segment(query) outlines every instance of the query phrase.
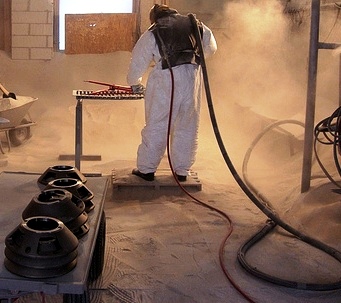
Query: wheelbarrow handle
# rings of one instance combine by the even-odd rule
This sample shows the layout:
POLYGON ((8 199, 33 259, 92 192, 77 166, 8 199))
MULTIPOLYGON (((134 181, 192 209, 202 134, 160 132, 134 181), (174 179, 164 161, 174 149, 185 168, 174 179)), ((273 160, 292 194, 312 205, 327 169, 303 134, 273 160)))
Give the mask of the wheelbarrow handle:
POLYGON ((8 95, 9 93, 9 92, 0 82, 0 89, 4 94, 8 95))
POLYGON ((3 93, 3 97, 7 98, 11 98, 16 99, 16 95, 14 93, 10 92, 0 83, 0 89, 3 93))

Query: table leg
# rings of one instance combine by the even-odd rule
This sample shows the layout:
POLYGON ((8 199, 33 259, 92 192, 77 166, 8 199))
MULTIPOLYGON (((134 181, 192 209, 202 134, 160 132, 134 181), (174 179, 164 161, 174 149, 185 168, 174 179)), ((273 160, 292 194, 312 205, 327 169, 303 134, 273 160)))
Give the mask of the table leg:
POLYGON ((76 112, 76 119, 75 124, 76 122, 75 130, 76 128, 75 139, 75 166, 79 171, 80 169, 80 165, 82 153, 82 99, 77 99, 76 112))

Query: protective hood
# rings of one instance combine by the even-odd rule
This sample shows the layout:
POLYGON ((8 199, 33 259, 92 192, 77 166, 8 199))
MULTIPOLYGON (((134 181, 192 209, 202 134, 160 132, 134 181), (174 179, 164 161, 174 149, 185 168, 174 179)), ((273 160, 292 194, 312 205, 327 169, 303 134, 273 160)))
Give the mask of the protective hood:
POLYGON ((151 24, 155 23, 158 19, 164 17, 174 14, 178 14, 178 12, 176 9, 170 8, 166 5, 162 5, 156 4, 151 8, 149 16, 150 18, 151 24))

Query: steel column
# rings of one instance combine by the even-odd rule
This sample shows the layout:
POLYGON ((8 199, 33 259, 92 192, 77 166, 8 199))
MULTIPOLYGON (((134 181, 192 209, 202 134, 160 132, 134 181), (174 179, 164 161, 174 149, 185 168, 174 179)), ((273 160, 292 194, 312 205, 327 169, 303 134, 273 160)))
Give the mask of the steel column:
POLYGON ((311 9, 311 18, 310 37, 309 58, 308 79, 307 92, 306 111, 305 124, 304 147, 303 162, 301 186, 301 193, 308 191, 310 187, 311 173, 312 160, 313 148, 313 137, 315 114, 316 87, 317 77, 318 54, 319 40, 320 7, 320 0, 312 0, 311 9))

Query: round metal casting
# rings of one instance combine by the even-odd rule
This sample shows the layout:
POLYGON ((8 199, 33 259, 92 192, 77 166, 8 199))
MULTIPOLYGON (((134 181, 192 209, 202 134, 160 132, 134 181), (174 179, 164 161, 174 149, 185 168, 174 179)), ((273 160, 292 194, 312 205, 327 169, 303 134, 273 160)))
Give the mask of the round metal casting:
POLYGON ((74 196, 79 199, 80 199, 84 202, 85 206, 85 210, 87 213, 94 209, 95 206, 92 200, 94 198, 94 194, 79 180, 71 178, 64 178, 60 179, 57 179, 49 182, 45 189, 64 189, 68 191, 74 196))
POLYGON ((66 165, 57 165, 55 166, 49 167, 38 179, 38 183, 43 184, 41 185, 46 185, 51 181, 58 179, 65 178, 73 178, 81 181, 82 183, 86 183, 87 180, 85 176, 75 167, 70 166, 66 165))
POLYGON ((85 211, 85 205, 82 200, 73 196, 69 191, 62 189, 47 189, 34 196, 30 202, 22 212, 22 218, 25 219, 35 216, 43 216, 56 218, 62 221, 70 231, 71 230, 79 239, 89 231, 89 227, 87 223, 88 219, 88 215, 85 211))
POLYGON ((24 220, 5 238, 5 256, 4 265, 9 271, 17 275, 30 278, 47 278, 61 276, 71 271, 76 266, 78 253, 77 249, 79 242, 77 238, 60 220, 50 217, 35 216, 24 220))

